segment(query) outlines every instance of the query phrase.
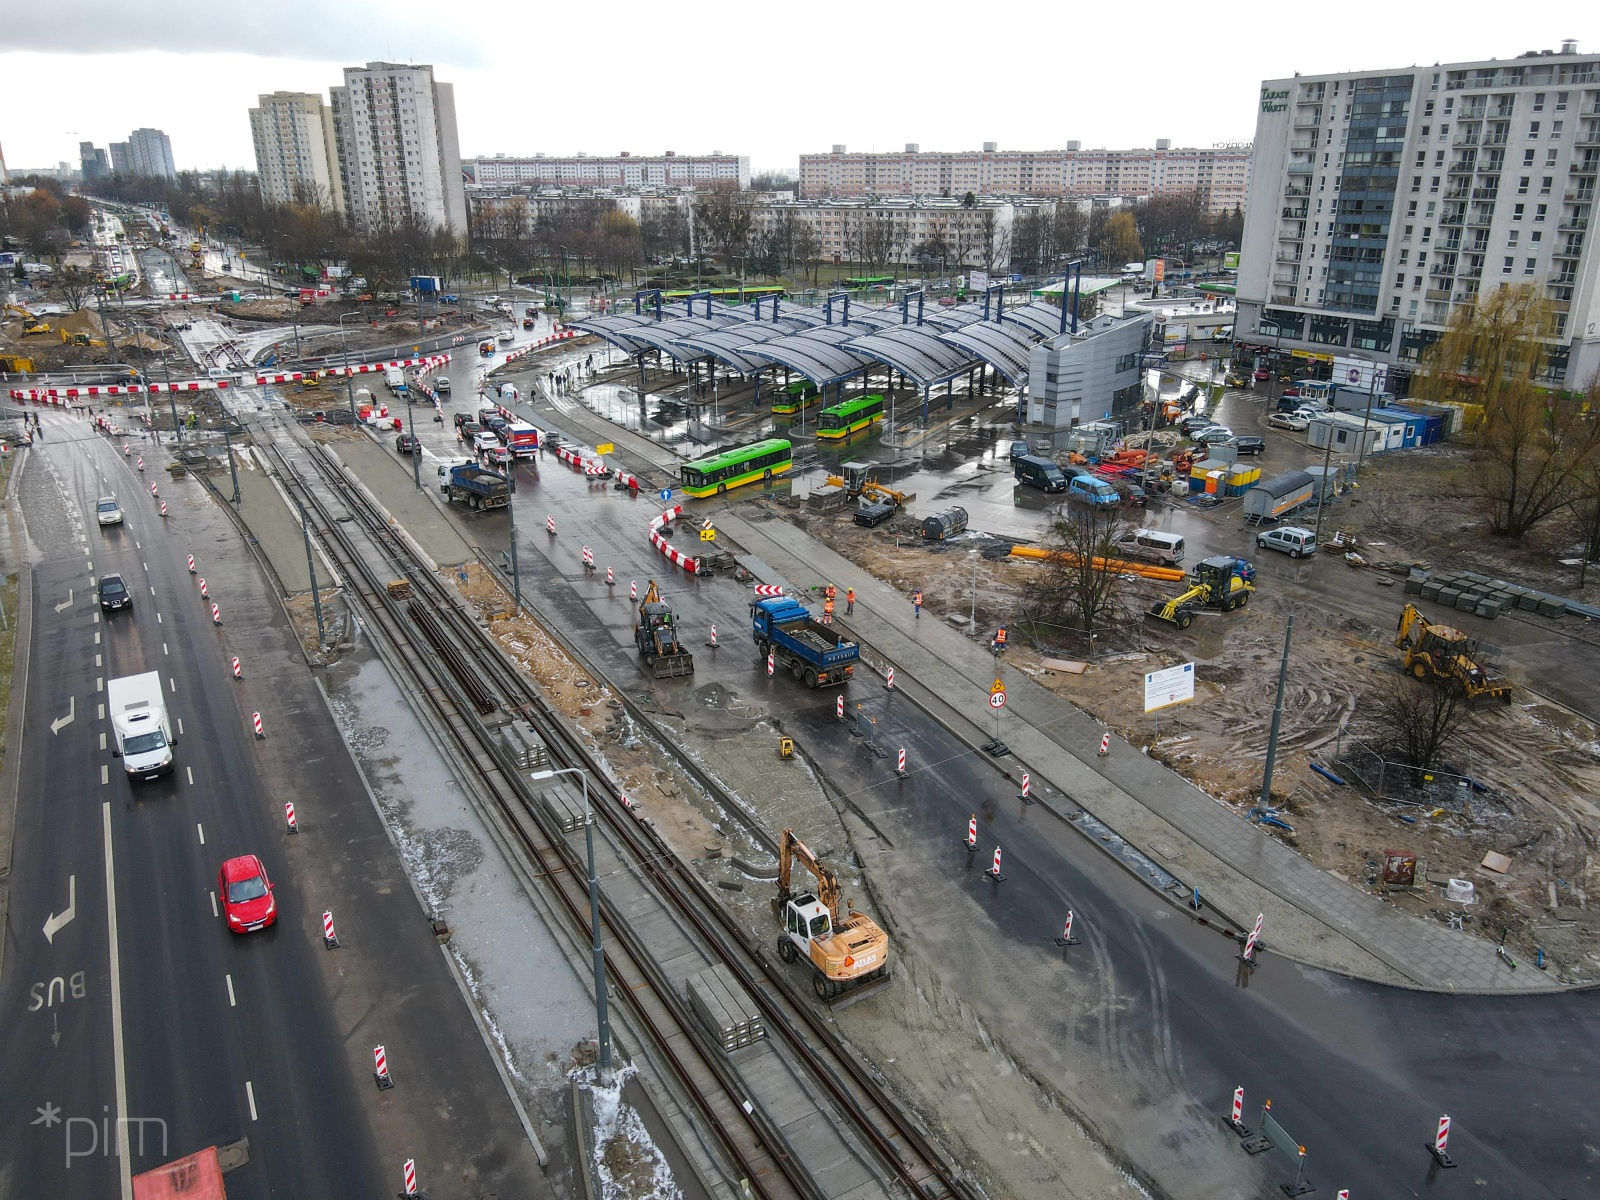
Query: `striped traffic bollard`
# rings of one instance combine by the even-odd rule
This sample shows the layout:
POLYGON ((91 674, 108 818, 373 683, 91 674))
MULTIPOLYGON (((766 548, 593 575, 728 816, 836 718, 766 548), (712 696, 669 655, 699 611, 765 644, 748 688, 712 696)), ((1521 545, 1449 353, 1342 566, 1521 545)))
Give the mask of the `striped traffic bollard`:
POLYGON ((150 486, 150 490, 152 497, 158 497, 159 495, 158 486, 154 481, 150 486))
POLYGON ((709 646, 714 649, 718 647, 716 624, 712 624, 710 630, 710 637, 709 646))
POLYGON ((893 691, 895 684, 895 669, 891 666, 887 668, 885 684, 884 685, 886 690, 893 691))
POLYGON ((1250 1132, 1242 1121, 1244 1090, 1242 1086, 1237 1086, 1233 1092, 1229 1117, 1226 1119, 1226 1123, 1241 1137, 1248 1137, 1250 1132))
POLYGON ((416 1173, 414 1160, 407 1159, 403 1167, 404 1186, 403 1196, 413 1196, 417 1195, 416 1173))
POLYGON ((131 447, 125 443, 124 448, 124 453, 125 457, 131 456, 131 447))
POLYGON ((335 931, 331 911, 325 911, 322 915, 323 936, 326 948, 331 950, 339 947, 340 943, 335 931))
POLYGON ((1098 750, 1098 755, 1103 757, 1108 755, 1109 751, 1109 730, 1103 734, 1098 750))
POLYGON ((1259 942, 1264 918, 1262 914, 1258 914, 1253 928, 1247 939, 1244 947, 1239 956, 1242 962, 1253 968, 1256 964, 1255 952, 1259 942))
POLYGON ((189 573, 194 574, 196 573, 196 564, 194 556, 191 554, 187 556, 188 568, 189 573))
POLYGON ((903 779, 907 777, 906 762, 906 749, 900 748, 897 754, 897 775, 903 779))
POLYGON ((208 598, 208 591, 206 581, 203 577, 199 577, 199 588, 202 598, 208 598))
POLYGON ((286 801, 284 805, 285 812, 286 830, 288 834, 299 834, 299 829, 294 803, 286 801))
POLYGON ((141 455, 137 458, 136 463, 137 470, 142 472, 144 469, 144 463, 141 455))
POLYGON ((169 517, 166 501, 161 501, 159 505, 159 515, 163 518, 169 517))
POLYGON ((594 569, 595 563, 593 553, 591 547, 585 546, 582 549, 582 558, 583 566, 588 569, 594 569))
POLYGON ((1033 803, 1031 796, 1031 782, 1030 775, 1025 771, 1021 778, 1020 799, 1026 803, 1033 803))
POLYGON ((211 613, 213 624, 219 626, 222 622, 219 605, 213 601, 211 608, 211 613))
POLYGON ((265 736, 262 718, 260 712, 252 712, 252 724, 255 737, 259 740, 263 740, 265 736))
POLYGON ((984 873, 996 882, 1004 881, 1005 877, 1001 871, 1002 855, 1001 847, 997 845, 995 849, 991 868, 984 873))
POLYGON ((1349 1200, 1350 1193, 1348 1189, 1340 1189, 1336 1194, 1336 1200, 1349 1200))
POLYGON ((1063 948, 1079 944, 1079 939, 1072 934, 1074 915, 1071 909, 1067 911, 1063 934, 1054 940, 1056 945, 1063 948))
POLYGON ((607 586, 614 586, 615 581, 612 567, 608 565, 606 579, 607 586))
POLYGON ((381 1090, 391 1089, 394 1085, 387 1066, 385 1047, 380 1044, 374 1048, 374 1075, 377 1087, 381 1090))
POLYGON ((769 651, 766 661, 766 670, 769 677, 775 675, 775 660, 773 652, 769 651))
POLYGON ((547 515, 547 531, 549 535, 556 535, 556 530, 553 515, 547 515))
POLYGON ((964 845, 969 852, 974 852, 977 847, 977 833, 978 825, 975 813, 969 819, 966 838, 962 844, 964 845))
POLYGON ((242 680, 242 669, 240 660, 237 656, 231 657, 231 669, 233 677, 237 680, 242 680))
POLYGON ((843 695, 841 693, 836 699, 835 714, 837 719, 841 721, 845 720, 845 704, 843 695))
POLYGON ((637 600, 638 596, 637 585, 636 579, 630 582, 630 599, 637 600))
POLYGON ((1449 1155, 1447 1149, 1451 1125, 1451 1118, 1447 1115, 1441 1115, 1438 1119, 1435 1137, 1428 1147, 1430 1152, 1440 1167, 1448 1169, 1458 1166, 1449 1155))

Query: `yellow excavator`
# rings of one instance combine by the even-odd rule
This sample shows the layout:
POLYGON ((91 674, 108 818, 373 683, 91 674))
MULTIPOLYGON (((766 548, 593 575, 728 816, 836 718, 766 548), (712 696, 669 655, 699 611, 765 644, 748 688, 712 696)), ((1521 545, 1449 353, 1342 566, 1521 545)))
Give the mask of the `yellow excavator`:
POLYGON ((887 933, 866 915, 849 906, 843 922, 839 917, 840 887, 837 877, 795 835, 793 829, 784 829, 780 840, 778 890, 772 907, 783 927, 776 942, 779 955, 788 964, 804 958, 813 966, 813 989, 824 1002, 869 982, 889 978, 889 947, 887 933), (792 865, 797 860, 816 879, 816 892, 795 892, 790 885, 792 865))
POLYGON ((829 475, 825 482, 829 485, 844 488, 848 500, 853 501, 865 495, 873 499, 888 500, 901 507, 916 499, 915 493, 899 491, 881 484, 869 474, 876 463, 868 462, 849 462, 841 465, 842 475, 829 475))
POLYGON ((35 323, 38 319, 34 313, 24 307, 9 303, 4 303, 0 308, 0 315, 8 317, 13 316, 20 319, 26 323, 35 323))
POLYGON ((1193 583, 1185 592, 1152 606, 1148 611, 1148 616, 1174 624, 1181 629, 1187 629, 1193 621, 1194 614, 1202 608, 1213 607, 1228 613, 1248 603, 1250 593, 1255 590, 1252 581, 1254 570, 1247 561, 1227 556, 1215 556, 1198 562, 1192 575, 1193 583))
POLYGON ((71 332, 62 328, 59 332, 62 343, 92 348, 105 348, 105 342, 84 332, 71 332))
POLYGON ((1399 650, 1403 668, 1420 680, 1434 679, 1459 686, 1470 701, 1485 697, 1511 703, 1513 687, 1502 679, 1490 676, 1476 660, 1478 642, 1462 630, 1429 621, 1409 602, 1401 612, 1394 644, 1399 650))
POLYGON ((40 320, 30 325, 26 325, 23 330, 23 336, 47 335, 55 331, 52 326, 47 322, 40 320))

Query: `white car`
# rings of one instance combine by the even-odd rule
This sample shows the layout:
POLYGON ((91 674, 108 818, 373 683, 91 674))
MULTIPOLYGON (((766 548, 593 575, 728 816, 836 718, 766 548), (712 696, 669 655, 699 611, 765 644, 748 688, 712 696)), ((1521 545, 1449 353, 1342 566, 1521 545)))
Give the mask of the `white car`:
POLYGON ((1304 407, 1302 406, 1294 411, 1291 415, 1304 420, 1309 424, 1310 421, 1317 419, 1323 415, 1323 411, 1319 409, 1304 407))
POLYGON ((474 449, 481 453, 501 446, 498 436, 490 430, 480 430, 474 437, 474 449))
POLYGON ((97 521, 100 526, 119 525, 123 523, 124 515, 115 497, 108 496, 97 499, 97 521))
POLYGON ((1209 445, 1226 441, 1234 436, 1233 432, 1229 427, 1221 425, 1212 425, 1193 434, 1193 440, 1209 445))
POLYGON ((1303 431, 1308 428, 1309 419, 1297 414, 1274 413, 1268 419, 1268 425, 1274 428, 1291 431, 1303 431))

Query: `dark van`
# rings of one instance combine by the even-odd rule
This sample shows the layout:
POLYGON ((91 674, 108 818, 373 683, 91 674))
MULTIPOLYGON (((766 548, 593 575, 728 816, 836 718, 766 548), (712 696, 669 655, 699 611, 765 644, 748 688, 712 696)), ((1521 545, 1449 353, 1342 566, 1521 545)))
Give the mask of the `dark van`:
POLYGON ((1016 459, 1013 464, 1016 479, 1023 484, 1038 488, 1048 493, 1065 492, 1068 486, 1068 477, 1059 465, 1050 459, 1029 455, 1016 459))

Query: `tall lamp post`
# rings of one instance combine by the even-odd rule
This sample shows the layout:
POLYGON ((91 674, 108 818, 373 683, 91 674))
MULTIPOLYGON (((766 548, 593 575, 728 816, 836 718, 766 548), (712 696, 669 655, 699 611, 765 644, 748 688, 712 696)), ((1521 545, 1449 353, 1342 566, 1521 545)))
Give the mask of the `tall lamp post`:
POLYGON ((530 777, 533 781, 547 780, 559 775, 574 775, 580 778, 583 788, 592 942, 592 948, 600 1074, 602 1083, 608 1081, 611 1067, 611 1053, 602 940, 601 936, 598 889, 595 861, 593 832, 594 822, 591 806, 586 772, 578 768, 561 768, 533 772, 530 777))
POLYGON ((503 474, 508 486, 507 503, 507 511, 509 527, 509 544, 511 571, 513 578, 514 605, 520 615, 520 576, 517 546, 517 538, 514 514, 514 459, 507 463, 503 474))
POLYGON ((351 317, 359 317, 364 314, 357 312, 350 312, 339 315, 338 320, 341 342, 343 367, 345 372, 347 395, 353 423, 359 423, 353 396, 353 387, 350 361, 346 336, 343 321, 351 317))

